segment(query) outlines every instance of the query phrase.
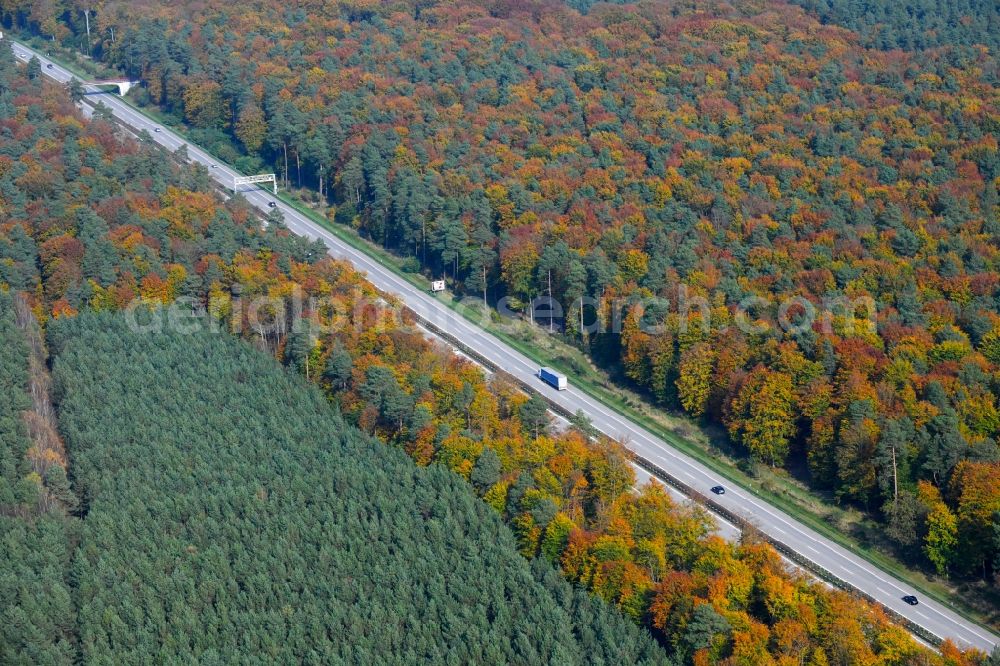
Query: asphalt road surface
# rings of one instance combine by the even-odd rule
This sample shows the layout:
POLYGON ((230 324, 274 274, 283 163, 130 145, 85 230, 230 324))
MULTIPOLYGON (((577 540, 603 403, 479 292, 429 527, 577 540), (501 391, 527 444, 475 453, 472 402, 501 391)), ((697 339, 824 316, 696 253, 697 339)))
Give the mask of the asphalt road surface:
MULTIPOLYGON (((266 191, 248 188, 242 195, 265 213, 277 207, 290 231, 312 239, 323 238, 332 256, 348 260, 380 290, 397 294, 420 318, 474 349, 495 364, 572 413, 581 410, 601 432, 624 442, 628 448, 694 489, 706 494, 723 481, 708 468, 571 385, 568 390, 557 391, 537 379, 538 365, 482 329, 450 310, 444 303, 406 281, 373 258, 351 247, 266 191)), ((742 488, 726 484, 726 494, 714 498, 727 510, 750 519, 761 532, 780 541, 800 555, 937 637, 990 652, 1000 640, 988 630, 969 621, 931 599, 921 598, 918 606, 907 605, 901 597, 914 593, 907 585, 816 532, 742 488)), ((132 108, 114 94, 88 90, 91 102, 103 102, 121 122, 137 131, 146 130, 157 143, 172 151, 186 144, 190 160, 205 165, 211 176, 227 188, 232 188, 234 175, 243 175, 132 108)), ((22 44, 13 41, 14 54, 24 62, 34 54, 42 63, 42 73, 57 81, 68 82, 73 74, 22 44)))

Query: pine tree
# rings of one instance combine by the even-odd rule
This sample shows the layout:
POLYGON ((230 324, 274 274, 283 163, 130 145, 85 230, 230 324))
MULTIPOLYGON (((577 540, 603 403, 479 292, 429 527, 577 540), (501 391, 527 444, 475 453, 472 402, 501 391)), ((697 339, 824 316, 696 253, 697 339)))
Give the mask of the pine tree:
POLYGON ((520 407, 520 419, 523 427, 536 438, 545 434, 549 421, 547 402, 536 393, 532 393, 529 399, 520 407))
POLYGON ((477 459, 470 475, 470 480, 479 491, 483 493, 499 481, 502 470, 501 461, 492 448, 486 447, 483 452, 477 459))

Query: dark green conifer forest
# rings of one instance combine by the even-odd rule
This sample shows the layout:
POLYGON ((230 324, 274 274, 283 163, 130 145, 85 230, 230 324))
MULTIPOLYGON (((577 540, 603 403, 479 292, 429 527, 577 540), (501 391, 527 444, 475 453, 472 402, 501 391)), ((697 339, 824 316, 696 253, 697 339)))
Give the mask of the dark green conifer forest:
POLYGON ((27 345, 15 323, 13 300, 9 294, 0 292, 0 437, 0 664, 72 664, 74 617, 67 577, 70 558, 67 522, 60 512, 30 518, 30 508, 37 500, 38 486, 29 475, 26 451, 31 446, 19 413, 28 408, 29 400, 25 391, 28 375, 27 345))
POLYGON ((224 334, 134 334, 121 314, 90 312, 49 325, 57 403, 81 502, 79 520, 50 515, 34 520, 6 517, 0 542, 3 663, 182 664, 290 663, 325 664, 432 663, 610 664, 668 662, 652 638, 617 612, 567 583, 545 562, 530 563, 519 554, 513 534, 458 476, 439 466, 419 468, 406 455, 347 425, 317 390, 264 354, 224 334), (65 525, 79 523, 72 558, 65 525))

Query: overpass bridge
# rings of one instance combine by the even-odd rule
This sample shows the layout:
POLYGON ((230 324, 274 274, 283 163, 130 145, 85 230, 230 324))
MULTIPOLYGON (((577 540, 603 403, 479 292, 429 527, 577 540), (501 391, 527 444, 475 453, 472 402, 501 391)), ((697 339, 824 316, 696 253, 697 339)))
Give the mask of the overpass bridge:
POLYGON ((103 87, 113 87, 117 88, 119 95, 123 96, 127 94, 131 88, 138 86, 141 82, 124 79, 111 79, 107 80, 89 81, 81 82, 88 94, 95 94, 105 92, 96 88, 103 87))
MULTIPOLYGON (((141 82, 132 80, 118 78, 120 79, 112 79, 89 81, 82 81, 81 83, 84 88, 86 94, 99 94, 105 92, 98 88, 111 87, 116 88, 120 96, 124 96, 134 87, 138 86, 141 82)), ((8 40, 11 44, 16 56, 20 59, 26 61, 33 56, 38 59, 38 54, 23 45, 19 45, 12 40, 8 40)), ((53 69, 55 64, 49 61, 44 65, 48 69, 53 69)), ((4 40, 4 33, 0 30, 0 40, 4 40)))

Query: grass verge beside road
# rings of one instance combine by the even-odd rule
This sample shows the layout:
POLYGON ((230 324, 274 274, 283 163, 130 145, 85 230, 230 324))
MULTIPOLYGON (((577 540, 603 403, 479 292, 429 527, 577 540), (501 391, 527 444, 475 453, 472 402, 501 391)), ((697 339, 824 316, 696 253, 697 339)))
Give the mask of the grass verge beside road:
MULTIPOLYGON (((702 463, 728 482, 747 488, 759 497, 804 524, 912 587, 913 591, 934 599, 972 622, 993 627, 992 619, 972 608, 954 603, 954 590, 942 581, 929 579, 920 572, 906 567, 890 556, 868 547, 834 527, 821 516, 803 507, 799 502, 820 500, 789 480, 765 472, 766 480, 752 478, 732 463, 713 454, 711 440, 697 425, 684 418, 674 418, 677 424, 672 427, 647 413, 656 409, 637 396, 610 384, 610 380, 587 359, 581 351, 550 336, 530 329, 530 325, 519 321, 512 327, 492 320, 484 326, 485 317, 472 318, 447 292, 437 299, 460 316, 466 317, 541 366, 553 366, 569 375, 573 385, 686 454, 702 463), (676 430, 685 431, 683 437, 676 430)), ((363 238, 352 229, 333 223, 299 199, 287 193, 280 193, 278 198, 354 248, 371 256, 416 287, 427 290, 431 281, 424 276, 402 270, 403 260, 377 245, 363 238)), ((844 510, 832 508, 828 515, 846 514, 844 510)))
MULTIPOLYGON (((908 568, 888 555, 867 547, 829 524, 823 517, 805 509, 799 502, 804 491, 789 481, 782 483, 778 475, 770 474, 767 480, 753 479, 735 465, 712 454, 710 438, 702 433, 701 442, 692 441, 692 431, 698 433, 698 426, 682 419, 672 428, 645 412, 656 408, 626 396, 622 389, 609 387, 607 378, 576 348, 532 331, 530 341, 510 331, 510 327, 494 322, 483 325, 483 318, 469 319, 538 364, 556 367, 570 376, 575 386, 593 398, 614 408, 619 414, 640 425, 675 448, 704 464, 726 481, 747 488, 759 497, 824 536, 862 557, 874 565, 913 587, 914 591, 934 599, 972 622, 992 627, 991 619, 972 608, 957 605, 953 600, 953 590, 945 582, 927 579, 922 573, 908 568), (550 338, 545 346, 537 344, 539 337, 550 338), (679 435, 674 429, 686 431, 686 436, 679 435), (572 369, 566 367, 568 359, 573 364, 572 369)), ((287 194, 279 194, 280 199, 353 247, 375 258, 415 286, 427 290, 431 282, 423 276, 402 271, 402 260, 341 225, 331 223, 301 201, 287 194)), ((449 296, 438 296, 439 301, 461 316, 467 314, 449 296)), ((520 323, 515 329, 526 330, 529 324, 520 323)), ((835 510, 829 515, 847 512, 835 510)))

